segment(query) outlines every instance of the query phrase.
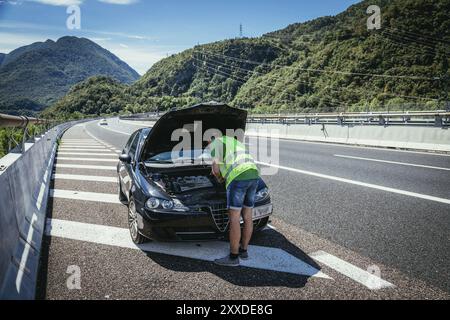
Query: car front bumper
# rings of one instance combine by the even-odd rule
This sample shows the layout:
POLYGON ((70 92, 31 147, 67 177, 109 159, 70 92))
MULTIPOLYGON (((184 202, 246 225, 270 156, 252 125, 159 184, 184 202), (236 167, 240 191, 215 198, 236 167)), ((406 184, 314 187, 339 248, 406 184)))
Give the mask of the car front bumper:
MULTIPOLYGON (((169 241, 187 241, 202 240, 223 239, 228 236, 228 216, 226 208, 223 205, 218 208, 213 206, 206 210, 205 207, 201 210, 189 212, 174 212, 152 211, 143 208, 140 221, 138 222, 139 228, 139 232, 146 237, 156 240, 169 241)), ((272 208, 270 202, 263 205, 259 205, 255 208, 265 208, 270 205, 270 213, 257 218, 254 221, 255 232, 263 229, 268 223, 269 217, 272 213, 272 208)), ((262 211, 269 211, 266 209, 262 211)))

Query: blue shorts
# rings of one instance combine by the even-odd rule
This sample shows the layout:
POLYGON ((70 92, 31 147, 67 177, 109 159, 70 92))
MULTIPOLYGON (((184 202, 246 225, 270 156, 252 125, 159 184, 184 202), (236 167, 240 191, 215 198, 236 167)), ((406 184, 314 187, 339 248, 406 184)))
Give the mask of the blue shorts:
POLYGON ((255 204, 255 197, 257 189, 258 183, 258 179, 250 180, 232 181, 227 188, 227 208, 233 210, 240 210, 244 207, 247 208, 254 208, 255 204))

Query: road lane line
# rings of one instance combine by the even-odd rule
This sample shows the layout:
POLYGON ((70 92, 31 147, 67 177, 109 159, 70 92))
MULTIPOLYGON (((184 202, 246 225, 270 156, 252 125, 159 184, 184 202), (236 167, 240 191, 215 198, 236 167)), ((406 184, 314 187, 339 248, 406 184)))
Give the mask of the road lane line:
POLYGON ((63 139, 62 138, 61 143, 71 142, 69 143, 97 143, 97 141, 93 139, 89 138, 90 139, 65 139, 67 138, 63 139))
POLYGON ((107 162, 118 163, 120 159, 116 158, 86 158, 68 157, 56 157, 57 160, 70 161, 83 161, 102 162, 107 162))
MULTIPOLYGON (((194 242, 169 243, 165 242, 151 242, 141 245, 135 245, 131 240, 128 229, 69 221, 53 219, 47 219, 45 231, 47 236, 56 237, 98 244, 132 249, 194 259, 211 262, 229 253, 229 243, 222 241, 194 242)), ((304 276, 328 279, 333 279, 328 276, 309 264, 293 256, 282 249, 249 245, 250 260, 241 260, 241 266, 251 268, 289 273, 304 276)))
POLYGON ((112 152, 106 153, 97 153, 79 152, 71 152, 62 151, 58 152, 58 155, 72 155, 89 156, 107 156, 112 157, 116 155, 116 154, 112 152))
POLYGON ((50 192, 50 197, 57 198, 76 200, 88 201, 105 203, 122 204, 119 200, 118 195, 114 194, 97 193, 91 192, 83 192, 71 190, 52 189, 50 192))
POLYGON ((62 180, 70 180, 83 181, 104 182, 111 182, 116 183, 118 182, 117 178, 113 177, 95 176, 82 175, 62 174, 53 174, 52 176, 52 180, 57 180, 55 179, 62 180))
POLYGON ((64 151, 77 151, 100 152, 110 152, 112 151, 106 148, 98 148, 94 149, 82 148, 74 148, 70 147, 70 148, 65 147, 61 147, 57 150, 64 151))
POLYGON ((88 165, 68 164, 63 164, 57 163, 55 166, 55 168, 61 168, 80 169, 86 169, 105 170, 110 170, 115 171, 118 169, 114 166, 108 166, 92 165, 88 165))
POLYGON ((311 257, 315 260, 323 264, 353 280, 363 285, 371 290, 379 290, 385 288, 391 288, 395 287, 392 283, 388 282, 373 274, 367 271, 357 267, 337 257, 327 253, 323 251, 318 251, 309 255, 311 257))
POLYGON ((378 162, 383 163, 400 165, 407 166, 424 168, 440 170, 450 171, 450 168, 439 167, 433 166, 423 165, 408 163, 398 162, 394 161, 384 160, 369 158, 358 157, 342 155, 334 154, 335 157, 352 159, 359 160, 374 162, 378 162))
POLYGON ((298 173, 302 174, 335 181, 356 185, 360 186, 379 190, 403 195, 422 199, 432 201, 438 202, 446 204, 450 204, 450 199, 447 199, 418 193, 377 185, 338 177, 298 169, 277 165, 256 161, 256 163, 264 166, 268 166, 284 170, 298 173))
POLYGON ((100 148, 104 148, 104 146, 99 144, 95 145, 87 145, 71 144, 67 144, 63 143, 65 144, 60 144, 60 147, 69 148, 86 148, 91 149, 100 148))

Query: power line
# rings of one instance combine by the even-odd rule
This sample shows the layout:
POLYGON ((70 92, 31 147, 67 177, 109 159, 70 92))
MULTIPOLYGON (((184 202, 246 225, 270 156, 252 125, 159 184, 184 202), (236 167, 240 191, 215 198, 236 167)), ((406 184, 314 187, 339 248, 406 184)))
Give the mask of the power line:
MULTIPOLYGON (((415 39, 414 37, 407 35, 401 35, 390 32, 386 30, 382 30, 381 34, 385 34, 389 36, 389 37, 393 37, 400 40, 405 42, 410 45, 418 45, 426 49, 431 52, 436 53, 438 53, 437 49, 439 45, 437 44, 428 42, 423 40, 415 39)), ((443 49, 446 53, 448 49, 448 48, 444 47, 443 49)))
MULTIPOLYGON (((242 83, 243 84, 247 83, 248 79, 244 79, 239 77, 220 70, 215 70, 214 68, 207 65, 203 66, 199 66, 194 63, 193 65, 198 68, 205 70, 208 72, 211 70, 220 74, 220 75, 242 83)), ((331 102, 330 106, 336 106, 343 107, 345 108, 350 106, 348 105, 337 101, 333 101, 328 98, 322 97, 324 98, 318 98, 326 101, 331 102)), ((294 101, 297 98, 303 97, 304 96, 296 95, 286 92, 281 93, 283 94, 292 97, 294 97, 294 101)), ((264 87, 269 88, 273 91, 273 86, 270 86, 259 83, 256 84, 256 86, 264 87)), ((194 59, 200 62, 205 62, 195 58, 194 59)), ((291 101, 283 100, 287 102, 293 102, 291 101)))
MULTIPOLYGON (((212 68, 211 65, 214 67, 223 67, 231 71, 225 71, 218 70, 216 71, 221 71, 222 74, 225 74, 230 76, 230 77, 235 75, 230 74, 233 72, 232 67, 225 66, 218 63, 215 64, 210 62, 211 61, 200 60, 194 57, 194 59, 200 62, 202 62, 206 64, 209 64, 208 67, 212 68)), ((336 103, 340 104, 343 106, 347 107, 348 105, 341 102, 334 98, 329 98, 322 96, 320 99, 327 101, 333 104, 336 103)), ((304 96, 302 95, 295 95, 287 93, 285 93, 297 98, 304 96)), ((261 84, 256 84, 261 86, 270 87, 272 90, 273 88, 274 87, 261 84)), ((310 86, 312 84, 302 81, 298 81, 310 86)), ((251 76, 247 78, 245 78, 245 84, 251 77, 251 76)), ((250 72, 252 71, 250 70, 246 70, 250 72)), ((315 93, 313 92, 308 92, 311 93, 315 93)), ((247 69, 243 69, 241 70, 245 70, 247 69)))
MULTIPOLYGON (((328 73, 346 75, 362 76, 373 77, 377 77, 397 79, 425 80, 430 81, 435 81, 437 78, 419 77, 420 76, 403 75, 395 76, 397 75, 376 74, 368 73, 352 72, 335 70, 331 69, 321 69, 305 68, 294 66, 284 66, 273 64, 269 64, 261 62, 258 62, 250 60, 237 58, 225 55, 218 54, 209 52, 208 54, 224 57, 236 61, 256 65, 262 65, 270 67, 296 69, 296 70, 312 72, 323 73, 328 73)), ((196 51, 201 52, 202 51, 196 51)))
MULTIPOLYGON (((435 98, 420 97, 404 95, 401 95, 392 93, 382 92, 370 92, 374 95, 383 95, 395 97, 408 99, 429 100, 439 100, 435 98)), ((262 73, 254 70, 250 70, 243 68, 235 66, 232 66, 232 67, 243 71, 248 73, 249 72, 254 74, 263 75, 263 76, 268 74, 266 73, 262 73)), ((228 68, 232 71, 232 69, 223 63, 216 60, 210 59, 212 58, 207 58, 222 66, 226 66, 228 68)), ((346 88, 343 89, 349 91, 357 92, 361 95, 363 95, 363 92, 359 90, 354 90, 346 88)), ((340 92, 339 90, 328 88, 329 89, 336 92, 340 92)), ((309 86, 310 82, 307 83, 301 80, 297 80, 298 82, 302 82, 308 84, 309 86)), ((202 52, 202 54, 207 54, 205 55, 211 54, 206 52, 202 52)))

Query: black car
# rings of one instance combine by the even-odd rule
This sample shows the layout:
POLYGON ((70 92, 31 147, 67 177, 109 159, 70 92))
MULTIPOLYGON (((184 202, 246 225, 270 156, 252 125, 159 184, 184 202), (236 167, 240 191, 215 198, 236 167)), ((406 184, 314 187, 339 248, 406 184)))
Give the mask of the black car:
MULTIPOLYGON (((211 174, 211 159, 206 147, 208 142, 203 142, 202 147, 197 150, 184 150, 175 157, 172 151, 179 141, 172 141, 172 134, 176 129, 193 127, 194 122, 202 121, 202 134, 207 130, 213 128, 225 133, 227 129, 245 129, 247 115, 246 111, 219 104, 202 104, 193 107, 169 112, 163 115, 152 128, 140 129, 131 136, 123 151, 118 165, 119 187, 119 197, 121 202, 128 205, 128 219, 131 236, 135 243, 144 243, 147 239, 162 240, 196 240, 219 239, 226 237, 229 223, 226 204, 226 193, 224 184, 219 183, 211 174)), ((267 186, 261 178, 259 183, 254 214, 254 230, 259 231, 267 225, 273 210, 267 186)), ((194 131, 187 131, 193 140, 194 131)))

